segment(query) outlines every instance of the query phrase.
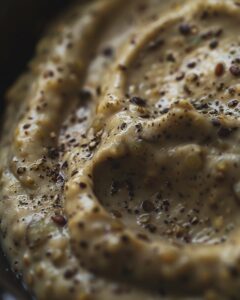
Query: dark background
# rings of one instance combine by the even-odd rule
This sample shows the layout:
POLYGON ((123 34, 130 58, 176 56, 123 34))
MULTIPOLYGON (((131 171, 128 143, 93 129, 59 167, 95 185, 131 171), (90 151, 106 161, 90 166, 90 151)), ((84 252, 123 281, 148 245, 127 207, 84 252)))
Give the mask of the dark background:
MULTIPOLYGON (((24 69, 28 60, 30 59, 34 52, 35 45, 45 28, 48 21, 67 5, 72 1, 68 0, 0 0, 0 114, 2 114, 4 110, 4 94, 6 89, 24 69)), ((9 268, 7 261, 0 248, 0 300, 8 300, 12 299, 21 300, 26 300, 33 299, 21 285, 9 268)))
POLYGON ((0 0, 0 83, 1 99, 3 94, 4 89, 12 82, 25 66, 27 61, 33 53, 36 42, 44 28, 45 23, 54 15, 71 1, 69 0, 0 0))

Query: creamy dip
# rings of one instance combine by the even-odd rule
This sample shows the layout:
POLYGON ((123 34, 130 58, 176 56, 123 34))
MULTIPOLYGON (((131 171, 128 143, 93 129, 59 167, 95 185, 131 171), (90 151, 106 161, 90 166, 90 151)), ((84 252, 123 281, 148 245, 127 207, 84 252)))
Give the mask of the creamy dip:
POLYGON ((0 147, 0 173, 1 177, 0 220, 2 243, 16 273, 22 275, 24 281, 37 299, 105 300, 218 299, 239 299, 240 283, 240 148, 240 38, 238 33, 240 13, 240 2, 230 0, 132 0, 98 0, 83 4, 79 1, 52 25, 38 46, 36 53, 27 70, 6 95, 6 109, 0 147))

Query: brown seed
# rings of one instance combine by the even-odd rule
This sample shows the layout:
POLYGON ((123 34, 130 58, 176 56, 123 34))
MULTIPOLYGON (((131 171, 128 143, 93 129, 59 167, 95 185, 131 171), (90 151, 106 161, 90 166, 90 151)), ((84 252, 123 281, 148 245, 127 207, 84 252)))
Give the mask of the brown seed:
POLYGON ((133 97, 130 99, 130 103, 140 106, 146 106, 146 100, 139 97, 133 97))
POLYGON ((214 49, 218 47, 218 41, 216 40, 212 40, 214 41, 211 41, 209 45, 210 49, 214 49))
POLYGON ((193 68, 196 66, 196 62, 193 61, 189 63, 188 62, 187 67, 192 69, 193 68))
POLYGON ((24 124, 23 127, 23 129, 29 129, 31 125, 32 124, 24 124))
POLYGON ((224 73, 225 67, 224 69, 224 64, 222 63, 218 63, 215 68, 215 75, 218 77, 222 76, 224 73))
POLYGON ((79 92, 79 96, 81 100, 86 101, 90 100, 92 98, 92 94, 90 90, 84 88, 79 92))
POLYGON ((108 47, 104 48, 102 52, 105 57, 112 57, 114 52, 113 48, 111 47, 108 47))
POLYGON ((71 278, 76 274, 77 270, 78 269, 69 269, 64 272, 64 276, 66 279, 70 279, 71 278))
POLYGON ((239 77, 240 75, 240 67, 236 65, 232 65, 229 70, 230 70, 231 74, 236 77, 239 77))
POLYGON ((168 53, 166 57, 167 61, 171 62, 175 62, 176 60, 173 54, 174 53, 168 53))
POLYGON ((125 65, 119 64, 119 66, 118 66, 120 70, 124 72, 127 71, 127 67, 125 65))
POLYGON ((21 167, 17 168, 17 174, 20 175, 24 174, 26 172, 26 168, 24 167, 21 167))
POLYGON ((54 76, 54 72, 51 70, 46 70, 43 75, 44 79, 45 78, 53 77, 54 76))
POLYGON ((179 32, 183 35, 189 35, 191 32, 191 27, 190 25, 186 23, 181 23, 183 24, 180 24, 179 28, 179 32))
POLYGON ((150 200, 146 200, 142 202, 142 209, 146 212, 152 212, 155 208, 155 207, 153 203, 154 202, 148 201, 150 200))
POLYGON ((78 172, 78 170, 74 170, 73 172, 72 170, 71 177, 75 176, 78 172))
POLYGON ((180 81, 185 77, 185 73, 184 72, 180 72, 176 77, 177 82, 178 81, 180 81))
POLYGON ((233 108, 237 106, 239 102, 237 101, 239 100, 234 99, 232 101, 231 99, 228 103, 228 107, 231 108, 233 108))
POLYGON ((127 123, 123 122, 120 126, 121 131, 122 130, 126 129, 127 125, 127 123))
POLYGON ((62 227, 66 225, 67 221, 65 217, 62 215, 55 215, 51 217, 51 218, 57 225, 62 226, 62 227))
POLYGON ((85 189, 87 187, 86 183, 82 182, 80 182, 79 185, 81 189, 85 189))

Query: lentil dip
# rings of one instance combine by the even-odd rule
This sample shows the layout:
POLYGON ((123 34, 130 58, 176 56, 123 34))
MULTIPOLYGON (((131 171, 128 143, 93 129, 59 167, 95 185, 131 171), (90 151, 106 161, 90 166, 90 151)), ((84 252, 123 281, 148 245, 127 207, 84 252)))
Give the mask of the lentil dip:
POLYGON ((231 0, 132 0, 96 0, 83 2, 79 1, 50 26, 37 48, 35 57, 30 63, 28 69, 9 90, 6 96, 6 107, 0 145, 0 224, 2 244, 15 272, 23 276, 24 281, 37 299, 105 300, 218 299, 239 299, 240 285, 240 151, 240 38, 239 34, 240 2, 231 0))

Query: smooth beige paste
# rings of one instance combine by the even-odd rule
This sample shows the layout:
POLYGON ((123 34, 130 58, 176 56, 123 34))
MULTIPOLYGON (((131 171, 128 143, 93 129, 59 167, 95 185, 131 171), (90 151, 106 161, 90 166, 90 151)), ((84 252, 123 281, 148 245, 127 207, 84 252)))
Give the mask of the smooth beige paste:
POLYGON ((39 300, 167 300, 175 299, 184 300, 238 300, 240 293, 240 37, 240 2, 231 0, 108 0, 80 1, 54 23, 37 47, 36 55, 25 72, 6 95, 7 108, 3 124, 0 148, 0 223, 2 243, 16 273, 21 274, 28 287, 39 300))

